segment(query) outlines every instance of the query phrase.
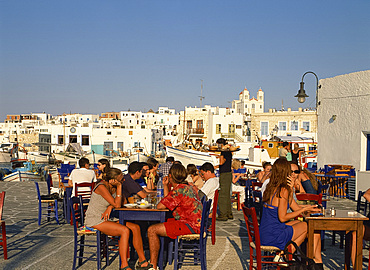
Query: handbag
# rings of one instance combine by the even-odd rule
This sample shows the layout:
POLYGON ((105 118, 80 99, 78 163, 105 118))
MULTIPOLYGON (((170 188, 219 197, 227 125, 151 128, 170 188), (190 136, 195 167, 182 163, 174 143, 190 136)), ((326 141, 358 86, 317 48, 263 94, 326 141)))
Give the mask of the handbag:
POLYGON ((324 266, 320 263, 316 263, 313 259, 307 257, 302 251, 297 244, 293 241, 289 241, 286 245, 284 249, 284 257, 283 255, 284 260, 289 264, 288 268, 291 270, 322 270, 324 266), (288 250, 288 246, 292 244, 295 248, 297 250, 293 253, 289 252, 288 250), (293 259, 294 260, 289 260, 287 259, 289 255, 292 255, 293 259))

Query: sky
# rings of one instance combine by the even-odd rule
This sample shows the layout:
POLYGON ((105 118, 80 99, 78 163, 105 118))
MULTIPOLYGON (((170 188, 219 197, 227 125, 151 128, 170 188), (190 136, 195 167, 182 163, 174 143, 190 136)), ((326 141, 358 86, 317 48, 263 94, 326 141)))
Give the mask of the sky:
POLYGON ((307 71, 313 71, 321 79, 370 69, 370 0, 313 0, 309 1, 293 0, 268 1, 228 0, 223 1, 215 0, 108 0, 104 1, 86 0, 75 1, 37 0, 0 0, 0 121, 4 120, 7 114, 21 114, 45 112, 55 115, 66 113, 95 113, 128 110, 147 112, 150 108, 157 112, 158 106, 166 106, 177 111, 184 110, 185 106, 200 106, 201 86, 203 80, 202 105, 229 107, 245 86, 255 98, 260 87, 265 93, 265 110, 282 108, 315 107, 316 78, 310 73, 304 77, 306 91, 309 97, 304 104, 299 104, 294 96, 298 91, 302 75, 307 71))

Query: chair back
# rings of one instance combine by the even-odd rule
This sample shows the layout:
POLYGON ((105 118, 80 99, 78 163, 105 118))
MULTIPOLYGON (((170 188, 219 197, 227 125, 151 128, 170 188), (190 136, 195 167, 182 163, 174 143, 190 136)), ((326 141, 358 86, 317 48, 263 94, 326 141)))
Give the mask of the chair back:
MULTIPOLYGON (((259 226, 255 209, 254 207, 248 208, 244 206, 243 205, 243 210, 244 218, 246 223, 248 234, 249 244, 250 250, 250 254, 253 254, 253 248, 251 247, 255 246, 256 252, 257 269, 261 269, 262 266, 261 261, 262 260, 261 253, 261 246, 260 241, 259 226)), ((249 263, 252 264, 252 262, 249 263)))
POLYGON ((365 216, 367 216, 369 212, 369 202, 365 199, 366 200, 362 200, 365 193, 366 192, 360 191, 359 190, 358 195, 357 202, 356 211, 365 216))
POLYGON ((201 222, 200 235, 200 240, 199 238, 200 243, 200 247, 201 249, 206 247, 207 233, 208 225, 209 221, 209 217, 210 207, 212 203, 212 201, 211 199, 207 201, 206 200, 203 202, 203 206, 201 222))
POLYGON ((313 194, 305 193, 303 194, 296 194, 297 200, 304 201, 317 201, 318 204, 322 204, 322 196, 321 192, 320 194, 313 194))
POLYGON ((4 191, 0 193, 0 222, 2 219, 3 208, 5 197, 5 191, 4 191))
POLYGON ((79 197, 75 197, 69 198, 69 202, 72 219, 72 223, 74 227, 75 235, 76 238, 77 236, 77 231, 79 227, 79 225, 82 226, 84 225, 84 212, 82 196, 77 196, 79 197))
POLYGON ((36 187, 37 194, 39 202, 40 204, 41 202, 41 196, 38 182, 34 182, 36 187))
POLYGON ((76 197, 81 196, 83 201, 87 203, 90 199, 92 192, 94 188, 95 184, 94 182, 90 183, 84 182, 82 183, 75 183, 75 192, 74 196, 76 197))
POLYGON ((47 194, 50 195, 50 190, 52 186, 52 179, 51 174, 47 174, 46 177, 46 181, 48 189, 48 190, 47 194))
POLYGON ((212 245, 214 245, 216 240, 215 232, 216 228, 215 229, 216 221, 217 211, 217 207, 219 195, 219 191, 218 188, 215 192, 213 204, 212 215, 211 232, 211 237, 212 245))

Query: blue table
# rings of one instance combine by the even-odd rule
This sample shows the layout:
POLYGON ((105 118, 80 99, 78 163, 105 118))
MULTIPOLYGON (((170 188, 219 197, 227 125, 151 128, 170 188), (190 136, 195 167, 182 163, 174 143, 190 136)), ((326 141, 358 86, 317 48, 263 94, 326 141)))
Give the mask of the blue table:
MULTIPOLYGON (((167 209, 163 210, 153 209, 146 209, 126 208, 116 208, 115 210, 119 212, 119 220, 120 224, 124 224, 125 221, 156 221, 162 223, 166 221, 170 214, 170 211, 167 209)), ((160 269, 164 269, 163 263, 164 261, 164 237, 160 237, 161 246, 160 249, 159 254, 158 265, 160 269)))

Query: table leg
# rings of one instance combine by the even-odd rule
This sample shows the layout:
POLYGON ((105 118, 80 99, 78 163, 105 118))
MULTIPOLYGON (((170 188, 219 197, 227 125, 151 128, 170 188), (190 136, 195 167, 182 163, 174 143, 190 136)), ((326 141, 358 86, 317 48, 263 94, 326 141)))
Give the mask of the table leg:
POLYGON ((356 236, 356 256, 354 269, 361 270, 362 268, 362 252, 363 228, 363 221, 357 221, 356 223, 357 227, 356 236))
POLYGON ((352 231, 346 233, 345 238, 345 270, 350 269, 351 254, 352 238, 352 231))
POLYGON ((310 220, 308 222, 308 232, 307 249, 307 255, 309 258, 313 258, 314 254, 314 233, 313 222, 314 221, 310 220))

